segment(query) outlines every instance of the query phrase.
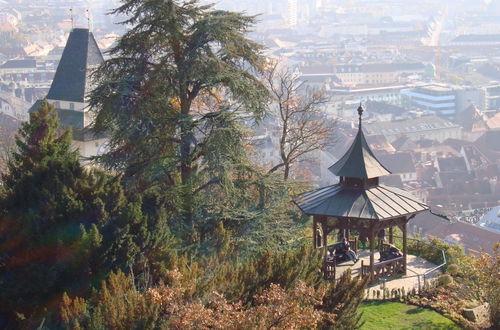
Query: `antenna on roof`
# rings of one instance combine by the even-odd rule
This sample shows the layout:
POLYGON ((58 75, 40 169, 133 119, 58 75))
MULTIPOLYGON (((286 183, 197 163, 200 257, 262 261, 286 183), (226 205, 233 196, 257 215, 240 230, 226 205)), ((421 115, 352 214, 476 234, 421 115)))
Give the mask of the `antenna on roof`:
POLYGON ((91 14, 89 9, 86 9, 86 13, 88 24, 88 28, 90 32, 91 30, 91 14))
POLYGON ((73 13, 73 9, 72 7, 68 10, 70 11, 71 27, 73 30, 74 28, 74 18, 73 13))

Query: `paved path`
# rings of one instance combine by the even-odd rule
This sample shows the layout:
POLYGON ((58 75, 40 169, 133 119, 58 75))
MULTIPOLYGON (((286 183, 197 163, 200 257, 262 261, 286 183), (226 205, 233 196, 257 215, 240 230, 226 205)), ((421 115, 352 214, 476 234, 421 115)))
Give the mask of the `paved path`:
MULTIPOLYGON (((390 290, 404 287, 406 291, 419 288, 419 280, 422 287, 423 285, 423 274, 429 270, 433 269, 436 265, 422 258, 408 254, 407 259, 407 275, 386 279, 384 287, 390 290)), ((352 272, 353 276, 358 276, 361 268, 362 259, 365 265, 369 265, 369 251, 364 250, 360 252, 359 257, 360 257, 359 261, 354 265, 352 261, 345 262, 337 266, 337 273, 336 277, 339 278, 344 271, 350 268, 352 272)), ((377 280, 369 285, 368 289, 381 289, 384 285, 382 280, 377 280)), ((379 261, 379 253, 375 252, 375 262, 379 261)), ((432 273, 434 277, 438 275, 438 271, 432 273)))

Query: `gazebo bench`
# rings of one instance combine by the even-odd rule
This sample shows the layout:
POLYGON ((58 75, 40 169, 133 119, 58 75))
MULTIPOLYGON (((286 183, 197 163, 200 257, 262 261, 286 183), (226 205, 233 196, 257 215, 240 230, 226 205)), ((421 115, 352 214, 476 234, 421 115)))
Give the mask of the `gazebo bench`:
MULTIPOLYGON (((348 256, 345 252, 340 251, 340 244, 343 242, 336 242, 338 243, 331 244, 327 246, 328 252, 329 250, 329 255, 327 258, 333 258, 336 264, 350 260, 348 256)), ((349 244, 350 244, 352 250, 357 253, 357 243, 358 241, 356 236, 354 239, 349 240, 349 244)))
POLYGON ((380 257, 379 261, 384 261, 391 260, 397 258, 404 256, 403 255, 399 249, 393 245, 388 243, 382 242, 380 246, 380 257))

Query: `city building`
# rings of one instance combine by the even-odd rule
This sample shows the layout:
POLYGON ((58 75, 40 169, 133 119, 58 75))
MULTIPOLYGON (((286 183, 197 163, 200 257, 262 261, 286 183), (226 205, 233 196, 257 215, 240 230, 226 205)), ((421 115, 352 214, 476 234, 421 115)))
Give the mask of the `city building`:
POLYGON ((453 39, 450 44, 454 46, 485 46, 500 45, 500 34, 468 34, 464 35, 461 35, 453 39))
POLYGON ((496 232, 500 234, 500 206, 497 206, 493 208, 487 213, 484 216, 480 221, 476 223, 477 226, 491 230, 496 232))
POLYGON ((414 141, 418 141, 424 139, 442 142, 447 139, 460 139, 462 135, 462 128, 458 125, 437 116, 426 116, 422 117, 398 121, 366 123, 364 128, 368 136, 383 134, 387 139, 391 143, 401 137, 404 136, 414 141))
POLYGON ((390 84, 402 82, 404 76, 415 75, 425 75, 425 66, 421 63, 369 63, 356 65, 348 64, 343 64, 335 66, 334 72, 345 85, 377 85, 390 84))
POLYGON ((409 231, 415 234, 428 238, 439 238, 450 244, 459 245, 463 247, 465 253, 470 254, 477 254, 483 251, 489 253, 493 252, 492 245, 500 240, 500 233, 483 227, 468 223, 460 222, 452 222, 444 217, 438 216, 428 211, 416 215, 409 227, 409 231))
POLYGON ((393 175, 398 175, 403 183, 417 180, 417 173, 415 165, 414 160, 410 152, 402 152, 398 153, 386 154, 381 154, 377 156, 381 163, 383 163, 393 175))
POLYGON ((411 89, 401 90, 402 98, 402 102, 407 108, 415 107, 429 112, 436 115, 450 117, 455 115, 456 111, 456 98, 454 90, 452 88, 436 85, 429 85, 411 89))
POLYGON ((485 106, 484 110, 496 110, 500 109, 500 84, 493 84, 484 87, 485 97, 485 106))

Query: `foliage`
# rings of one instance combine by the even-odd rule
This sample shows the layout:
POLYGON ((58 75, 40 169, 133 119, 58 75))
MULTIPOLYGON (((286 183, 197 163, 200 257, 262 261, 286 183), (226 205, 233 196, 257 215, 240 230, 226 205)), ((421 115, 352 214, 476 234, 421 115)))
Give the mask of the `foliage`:
POLYGON ((85 295, 90 292, 92 284, 97 284, 111 269, 122 269, 146 275, 142 265, 146 264, 155 267, 158 262, 169 258, 168 250, 172 242, 163 209, 154 205, 147 196, 132 202, 126 200, 119 180, 96 170, 90 171, 83 168, 78 159, 78 151, 71 151, 71 131, 60 132, 57 116, 53 107, 43 100, 39 110, 32 114, 30 123, 24 124, 16 141, 17 147, 8 164, 9 172, 3 176, 1 201, 0 242, 0 318, 15 324, 19 318, 28 317, 35 321, 46 309, 51 310, 57 303, 64 291, 73 294, 85 295))
POLYGON ((139 194, 150 189, 161 191, 166 208, 170 209, 169 226, 181 244, 180 248, 207 252, 214 241, 219 241, 217 230, 222 225, 242 251, 251 254, 262 248, 289 248, 297 245, 294 241, 305 224, 297 209, 290 211, 289 202, 297 188, 274 175, 266 175, 252 165, 247 157, 248 124, 256 123, 264 116, 269 93, 256 74, 262 71, 264 61, 260 53, 262 47, 244 36, 254 22, 254 17, 214 9, 210 6, 202 6, 196 1, 124 0, 113 13, 128 17, 123 23, 132 26, 110 52, 111 58, 105 61, 93 75, 97 86, 90 95, 91 108, 96 111, 95 130, 99 132, 110 132, 110 152, 97 158, 102 164, 123 174, 123 182, 128 194, 139 194))
MULTIPOLYGON (((141 292, 134 287, 134 280, 120 272, 111 274, 107 282, 103 283, 101 290, 95 292, 89 301, 79 298, 72 299, 65 295, 60 307, 60 319, 65 328, 84 328, 141 329, 162 328, 185 329, 199 328, 232 329, 259 329, 264 328, 283 329, 328 328, 350 329, 353 322, 346 319, 339 318, 339 314, 360 303, 357 295, 339 295, 334 288, 324 288, 316 289, 307 285, 302 281, 296 281, 288 290, 277 284, 271 284, 252 297, 252 304, 246 304, 237 300, 230 301, 222 294, 213 290, 203 299, 194 299, 190 293, 190 281, 186 281, 177 269, 168 273, 171 280, 170 285, 160 285, 141 292)), ((350 279, 350 274, 346 273, 342 279, 342 283, 349 285, 353 284, 362 286, 361 282, 350 279)), ((359 317, 354 312, 350 316, 359 322, 359 317)))
POLYGON ((102 239, 95 225, 110 212, 115 212, 117 204, 105 201, 120 201, 120 196, 111 188, 107 187, 108 181, 98 174, 85 171, 79 162, 77 152, 70 150, 71 132, 66 131, 59 135, 57 117, 53 108, 44 100, 40 109, 32 114, 31 122, 23 125, 16 140, 17 148, 8 163, 9 173, 3 176, 1 209, 2 215, 0 239, 1 260, 0 264, 1 302, 1 313, 7 313, 13 310, 21 313, 41 308, 51 303, 48 299, 58 290, 80 292, 87 289, 90 273, 89 255, 98 248, 102 239))
POLYGON ((165 191, 174 190, 173 194, 179 195, 179 211, 183 214, 188 227, 192 225, 192 213, 196 211, 194 205, 198 200, 196 194, 213 185, 218 185, 227 189, 232 172, 237 172, 241 164, 241 131, 236 121, 245 117, 262 118, 267 91, 251 72, 260 70, 262 59, 260 52, 261 46, 244 37, 255 20, 251 16, 214 9, 210 6, 199 5, 197 1, 155 0, 124 0, 112 13, 128 17, 123 23, 131 27, 110 51, 111 58, 105 61, 95 73, 94 78, 98 86, 91 94, 90 101, 91 107, 96 110, 95 130, 99 132, 110 132, 110 152, 98 159, 112 169, 124 172, 128 189, 142 190, 148 187, 160 185, 165 191))
POLYGON ((369 281, 369 278, 359 279, 359 277, 351 278, 351 272, 348 270, 342 274, 340 278, 333 282, 327 289, 323 299, 322 310, 331 312, 336 314, 337 316, 334 322, 324 318, 323 325, 324 328, 344 329, 355 329, 362 325, 361 319, 362 315, 358 313, 358 308, 362 301, 363 301, 365 289, 369 281))
POLYGON ((441 274, 437 279, 438 285, 445 287, 446 287, 453 283, 453 279, 451 275, 447 274, 441 274))
POLYGON ((78 297, 71 299, 65 293, 60 308, 60 318, 63 324, 68 328, 78 329, 82 328, 101 329, 150 329, 156 327, 161 324, 160 318, 160 305, 152 304, 147 296, 136 290, 133 279, 124 275, 121 271, 117 273, 112 273, 107 281, 103 281, 100 290, 93 293, 92 298, 88 301, 78 297))
POLYGON ((445 252, 444 253, 446 258, 446 264, 444 267, 445 271, 447 269, 448 265, 455 264, 464 257, 463 249, 458 245, 454 245, 448 244, 438 238, 432 238, 427 241, 421 242, 418 240, 408 240, 408 253, 414 255, 421 257, 437 265, 439 265, 444 262, 441 250, 445 252))
MULTIPOLYGON (((495 245, 493 254, 489 255, 484 253, 478 256, 463 256, 459 258, 455 267, 457 272, 453 277, 453 282, 446 285, 437 287, 433 286, 421 293, 420 297, 412 297, 410 301, 421 306, 425 306, 433 308, 447 315, 456 322, 465 327, 476 327, 461 315, 463 309, 472 304, 483 303, 489 303, 491 315, 491 324, 495 326, 499 324, 499 299, 500 280, 498 275, 500 272, 499 244, 495 245)), ((440 276, 446 276, 452 278, 448 273, 440 276)))
POLYGON ((456 292, 448 287, 446 288, 441 286, 439 287, 432 286, 421 292, 420 292, 418 296, 413 296, 409 298, 409 303, 419 306, 433 309, 450 319, 462 327, 468 329, 474 326, 460 314, 466 305, 465 301, 461 299, 456 292))
POLYGON ((260 293, 271 284, 277 284, 287 290, 293 288, 299 280, 312 287, 319 288, 325 283, 322 278, 321 267, 321 252, 307 246, 303 246, 294 250, 279 252, 269 250, 261 252, 254 257, 229 261, 227 257, 236 251, 222 249, 214 256, 207 258, 202 258, 198 261, 189 260, 186 255, 179 259, 172 267, 179 269, 183 276, 184 287, 189 288, 189 294, 193 297, 201 297, 213 291, 218 291, 231 301, 239 300, 245 303, 250 303, 255 295, 260 293))
MULTIPOLYGON (((255 169, 246 157, 248 133, 242 123, 257 123, 265 113, 268 91, 254 74, 262 69, 261 46, 244 37, 254 21, 254 17, 217 10, 194 1, 158 0, 123 0, 114 13, 128 17, 123 23, 131 28, 110 52, 112 58, 104 62, 93 76, 97 85, 90 97, 90 104, 96 112, 94 128, 97 133, 110 132, 110 152, 96 159, 118 175, 86 169, 80 164, 77 151, 71 151, 71 132, 59 129, 56 111, 46 101, 21 130, 1 191, 0 253, 0 326, 23 328, 128 329, 169 328, 329 328, 350 329, 361 324, 357 309, 361 302, 367 280, 352 278, 350 272, 345 272, 338 281, 329 285, 322 280, 320 251, 305 247, 303 237, 305 218, 289 205, 290 197, 303 188, 283 176, 255 169)), ((293 96, 286 105, 298 109, 293 120, 297 134, 290 130, 288 137, 309 138, 306 148, 296 144, 298 154, 289 153, 289 165, 309 151, 320 148, 320 142, 311 137, 318 113, 313 111, 320 100, 319 96, 303 103, 293 96)))
POLYGON ((447 273, 451 275, 452 276, 456 275, 459 271, 459 268, 457 264, 452 264, 448 265, 447 269, 447 273))
POLYGON ((483 253, 476 257, 472 257, 465 259, 458 264, 459 271, 454 278, 458 284, 456 290, 461 298, 471 301, 476 300, 483 303, 487 302, 490 306, 491 318, 492 325, 500 325, 500 243, 496 243, 493 248, 493 251, 491 255, 483 253))

